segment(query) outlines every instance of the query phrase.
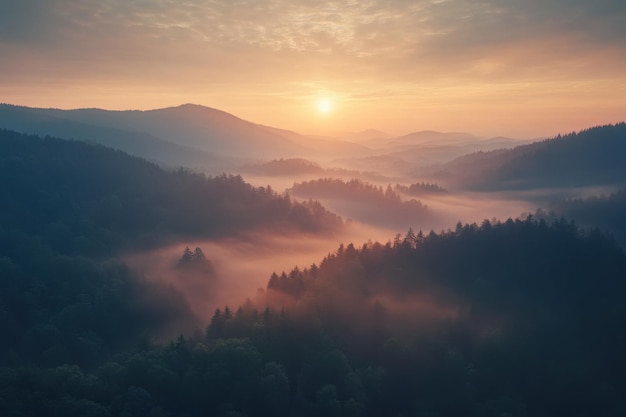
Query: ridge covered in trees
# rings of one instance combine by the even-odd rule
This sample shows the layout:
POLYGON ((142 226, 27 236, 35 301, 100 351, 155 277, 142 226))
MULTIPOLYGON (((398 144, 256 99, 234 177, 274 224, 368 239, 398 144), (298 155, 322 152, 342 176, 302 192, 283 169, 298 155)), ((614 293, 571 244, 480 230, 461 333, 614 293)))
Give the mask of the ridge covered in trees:
POLYGON ((429 208, 416 199, 405 200, 388 185, 384 190, 382 186, 377 186, 357 179, 345 180, 330 178, 320 178, 320 179, 296 183, 287 191, 296 196, 320 199, 328 199, 347 202, 341 207, 354 219, 368 223, 379 224, 394 227, 404 227, 408 224, 417 226, 432 218, 433 214, 429 208))
MULTIPOLYGON (((171 286, 146 280, 115 258, 127 251, 158 247, 181 238, 213 238, 269 228, 277 232, 329 233, 342 225, 341 220, 316 202, 296 203, 265 188, 253 188, 238 177, 224 175, 212 178, 182 170, 168 172, 149 162, 114 150, 81 142, 31 136, 0 129, 0 186, 2 197, 0 210, 0 366, 18 367, 27 366, 55 367, 67 364, 93 369, 112 357, 150 340, 166 340, 181 332, 189 332, 199 323, 184 297, 171 286)), ((195 252, 183 253, 180 274, 190 269, 212 274, 214 268, 198 247, 195 252)), ((5 393, 3 385, 0 389, 0 415, 7 415, 4 406, 5 393)))
POLYGON ((14 231, 36 237, 55 250, 66 254, 109 255, 128 248, 159 245, 172 238, 206 238, 237 234, 256 229, 265 229, 318 233, 328 233, 341 227, 341 219, 313 201, 297 203, 264 187, 256 188, 244 182, 240 176, 225 175, 210 177, 180 169, 174 172, 169 172, 147 161, 110 149, 81 142, 30 136, 0 129, 0 186, 5 200, 0 207, 0 227, 6 233, 14 231))
POLYGON ((545 188, 552 187, 578 187, 594 185, 624 185, 626 177, 626 123, 622 122, 614 125, 598 126, 526 145, 522 145, 508 150, 497 150, 489 152, 479 152, 461 157, 437 168, 439 172, 451 176, 453 181, 466 188, 486 190, 545 188))

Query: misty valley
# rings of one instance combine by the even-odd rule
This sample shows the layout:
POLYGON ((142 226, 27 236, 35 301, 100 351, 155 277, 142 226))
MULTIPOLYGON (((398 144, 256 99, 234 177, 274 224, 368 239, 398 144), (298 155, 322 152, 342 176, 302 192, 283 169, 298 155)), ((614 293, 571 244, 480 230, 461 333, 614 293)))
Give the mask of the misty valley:
POLYGON ((421 131, 399 137, 373 130, 334 136, 308 135, 249 122, 222 111, 191 104, 149 111, 57 110, 0 104, 0 403, 0 416, 116 416, 189 417, 202 416, 489 417, 616 416, 626 414, 626 126, 623 122, 535 140, 476 136, 470 133, 421 131))

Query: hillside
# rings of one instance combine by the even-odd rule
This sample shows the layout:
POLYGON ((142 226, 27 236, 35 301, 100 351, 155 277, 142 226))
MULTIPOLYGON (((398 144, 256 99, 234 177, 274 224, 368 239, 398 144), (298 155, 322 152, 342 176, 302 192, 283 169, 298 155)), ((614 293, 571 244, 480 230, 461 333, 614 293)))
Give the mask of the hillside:
MULTIPOLYGON (((626 322, 626 312, 622 307, 626 297, 626 257, 613 241, 597 233, 582 235, 574 225, 561 221, 550 224, 528 220, 508 221, 500 224, 458 225, 455 230, 441 234, 417 235, 412 232, 392 243, 342 246, 317 265, 270 277, 266 303, 290 312, 293 322, 305 323, 335 343, 324 352, 334 357, 341 370, 326 379, 316 379, 316 372, 306 373, 307 365, 320 357, 303 350, 293 373, 300 369, 307 378, 301 395, 314 401, 316 384, 321 391, 325 382, 335 385, 337 400, 348 402, 354 391, 342 379, 356 378, 363 386, 361 401, 366 415, 418 415, 424 409, 435 415, 499 416, 504 415, 612 415, 626 409, 620 394, 625 387, 618 370, 626 367, 622 352, 626 344, 618 329, 626 322), (379 369, 378 384, 373 384, 366 370, 379 369), (607 388, 602 394, 588 388, 589 381, 607 388)), ((244 336, 233 329, 225 333, 234 338, 244 336)))
POLYGON ((526 145, 519 146, 509 150, 501 150, 471 154, 432 169, 433 172, 445 173, 451 181, 465 188, 486 190, 543 188, 556 187, 577 187, 599 185, 624 185, 626 181, 626 123, 620 123, 615 125, 600 126, 581 131, 526 145))
MULTIPOLYGON (((170 172, 144 160, 100 146, 48 137, 42 138, 0 129, 0 187, 3 193, 0 208, 0 330, 3 335, 0 342, 0 367, 79 365, 88 368, 101 365, 112 356, 153 340, 166 340, 181 333, 191 332, 200 322, 181 293, 158 280, 149 282, 119 260, 127 253, 195 239, 236 238, 250 233, 320 235, 339 230, 342 225, 341 219, 325 210, 319 203, 297 204, 264 188, 254 188, 235 176, 208 177, 183 170, 170 172)), ((189 263, 187 249, 178 265, 180 279, 211 278, 212 266, 197 247, 189 263)), ((7 415, 7 403, 4 368, 0 368, 0 415, 7 415)))
POLYGON ((378 186, 356 179, 345 180, 332 178, 321 178, 319 179, 296 183, 287 191, 297 197, 304 198, 311 198, 319 200, 336 212, 346 217, 366 223, 379 226, 404 229, 408 225, 415 227, 422 227, 434 218, 434 212, 420 201, 412 198, 406 201, 389 186, 383 190, 382 186, 378 186))
POLYGON ((584 198, 567 199, 553 202, 545 209, 539 209, 535 214, 536 217, 545 219, 549 221, 562 217, 573 220, 582 227, 589 228, 598 228, 606 232, 612 233, 620 243, 626 247, 626 218, 623 213, 626 213, 626 190, 622 189, 614 193, 607 195, 603 195, 584 198))
POLYGON ((0 185, 3 190, 4 202, 0 207, 0 225, 6 232, 14 230, 36 236, 62 252, 91 254, 114 253, 127 247, 158 244, 182 237, 203 238, 232 235, 256 229, 267 229, 304 232, 329 232, 340 226, 341 221, 317 204, 297 204, 266 189, 252 187, 239 177, 231 176, 208 177, 183 170, 169 172, 147 161, 110 149, 81 142, 30 136, 4 130, 0 134, 0 185))
POLYGON ((232 166, 232 160, 240 158, 265 159, 285 157, 309 157, 313 155, 337 154, 337 152, 350 154, 367 152, 367 148, 344 141, 306 137, 293 132, 260 125, 239 118, 226 112, 199 105, 187 104, 175 107, 143 111, 111 111, 99 109, 84 109, 68 110, 32 108, 0 104, 0 127, 25 133, 54 136, 92 141, 126 151, 135 155, 176 166, 201 166, 214 172, 222 166, 232 166))
POLYGON ((132 155, 138 156, 163 165, 173 167, 185 166, 201 168, 211 172, 221 172, 233 163, 228 158, 195 148, 174 143, 142 131, 132 130, 127 130, 116 124, 107 125, 91 124, 88 120, 82 121, 64 117, 69 113, 48 109, 38 109, 0 104, 0 128, 12 130, 23 133, 43 136, 47 135, 96 143, 124 151, 132 155))

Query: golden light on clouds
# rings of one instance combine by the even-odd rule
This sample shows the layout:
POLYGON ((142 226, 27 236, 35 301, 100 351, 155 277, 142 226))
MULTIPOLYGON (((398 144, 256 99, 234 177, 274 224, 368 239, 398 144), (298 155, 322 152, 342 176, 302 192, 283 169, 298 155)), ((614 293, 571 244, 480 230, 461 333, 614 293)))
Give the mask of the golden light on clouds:
POLYGON ((251 121, 304 132, 356 131, 373 128, 399 133, 425 129, 470 131, 479 134, 533 137, 577 129, 626 119, 626 3, 614 0, 591 2, 581 0, 529 1, 485 0, 480 2, 424 0, 386 0, 313 2, 306 0, 193 0, 146 2, 47 0, 0 0, 0 101, 22 105, 69 108, 96 107, 115 109, 167 107, 191 102, 217 108, 251 121), (321 98, 320 88, 334 93, 321 98), (312 117, 311 104, 319 117, 312 117))

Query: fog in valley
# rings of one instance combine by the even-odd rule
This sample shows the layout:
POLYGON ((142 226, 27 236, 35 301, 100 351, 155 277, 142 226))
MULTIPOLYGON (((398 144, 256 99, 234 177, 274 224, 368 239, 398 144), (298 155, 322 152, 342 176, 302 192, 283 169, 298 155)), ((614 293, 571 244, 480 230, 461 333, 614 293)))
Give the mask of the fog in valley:
MULTIPOLYGON (((265 293, 270 275, 298 268, 302 270, 320 262, 326 256, 335 252, 340 245, 352 244, 358 248, 369 242, 392 242, 399 234, 403 237, 409 229, 427 235, 432 231, 438 233, 455 229, 457 223, 481 225, 485 220, 495 223, 513 219, 524 219, 541 209, 548 213, 554 205, 569 199, 608 195, 620 188, 612 185, 548 188, 534 188, 488 191, 465 189, 450 181, 440 182, 451 188, 445 188, 425 177, 411 177, 405 173, 390 177, 374 171, 360 172, 336 160, 317 163, 312 160, 287 158, 245 165, 242 169, 244 181, 257 187, 264 187, 282 195, 288 195, 295 201, 318 200, 325 208, 342 217, 344 225, 323 236, 309 233, 287 233, 268 228, 260 232, 247 232, 233 237, 209 240, 184 240, 156 249, 126 254, 122 260, 146 279, 171 285, 182 293, 203 324, 208 324, 216 309, 252 301, 260 308, 269 303, 265 293), (177 264, 186 247, 201 249, 212 267, 211 272, 180 269, 177 264), (334 189, 328 184, 341 185, 344 189, 334 189), (303 188, 308 184, 316 187, 303 188)), ((431 317, 454 317, 464 308, 462 304, 443 302, 429 293, 405 297, 381 290, 368 296, 367 304, 380 303, 389 311, 403 312, 396 319, 408 316, 431 317)), ((440 160, 422 160, 424 167, 435 166, 440 160)))

